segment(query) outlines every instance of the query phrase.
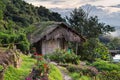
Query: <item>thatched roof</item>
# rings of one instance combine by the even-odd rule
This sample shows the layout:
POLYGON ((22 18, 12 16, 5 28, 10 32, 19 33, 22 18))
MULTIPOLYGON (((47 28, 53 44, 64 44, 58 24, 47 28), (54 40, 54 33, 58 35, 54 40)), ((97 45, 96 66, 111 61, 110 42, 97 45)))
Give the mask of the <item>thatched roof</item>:
POLYGON ((85 38, 78 33, 67 25, 66 23, 60 22, 52 22, 48 21, 50 22, 45 22, 37 23, 36 22, 35 27, 37 27, 37 31, 36 29, 32 34, 31 32, 29 39, 31 43, 35 43, 43 39, 47 40, 52 39, 64 38, 66 41, 70 41, 77 42, 85 41, 85 38), (60 32, 59 28, 63 28, 62 32, 61 30, 60 32))

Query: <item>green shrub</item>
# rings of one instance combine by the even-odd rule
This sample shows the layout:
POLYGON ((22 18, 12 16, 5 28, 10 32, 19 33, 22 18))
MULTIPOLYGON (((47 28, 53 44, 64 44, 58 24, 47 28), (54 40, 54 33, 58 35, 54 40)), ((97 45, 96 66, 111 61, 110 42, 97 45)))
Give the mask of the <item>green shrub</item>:
POLYGON ((52 61, 54 61, 60 63, 66 63, 79 64, 80 60, 78 59, 81 58, 73 53, 69 53, 63 50, 57 50, 51 54, 46 54, 45 56, 46 60, 48 58, 52 61))
POLYGON ((92 77, 97 75, 97 72, 94 71, 86 67, 84 67, 73 65, 69 65, 67 68, 69 72, 75 73, 73 72, 79 73, 79 75, 84 76, 84 75, 87 76, 91 76, 92 77))
POLYGON ((102 80, 120 80, 120 72, 116 71, 111 71, 107 72, 109 71, 104 72, 106 71, 100 73, 102 74, 99 75, 99 79, 102 80))
POLYGON ((0 70, 1 72, 4 68, 1 64, 0 66, 0 70))
POLYGON ((81 67, 74 65, 71 65, 67 66, 68 71, 71 72, 79 72, 83 70, 81 67))
POLYGON ((70 73, 70 75, 73 79, 74 80, 95 80, 90 78, 92 77, 87 76, 83 75, 85 76, 81 76, 80 73, 72 72, 74 73, 70 73))
POLYGON ((27 38, 25 33, 19 33, 21 32, 15 33, 11 31, 7 32, 0 32, 0 44, 4 44, 2 45, 7 44, 6 46, 9 46, 9 44, 15 44, 17 47, 19 49, 23 52, 25 52, 29 50, 30 44, 27 38))
POLYGON ((48 76, 49 76, 49 80, 63 80, 62 74, 61 73, 59 69, 55 66, 51 64, 50 67, 50 72, 48 76))
POLYGON ((82 60, 87 60, 91 62, 95 61, 96 58, 99 58, 105 60, 109 60, 109 58, 110 58, 108 54, 109 54, 109 50, 108 50, 106 46, 105 48, 105 45, 100 42, 99 39, 93 38, 88 39, 84 44, 83 42, 83 46, 82 44, 80 48, 82 49, 80 50, 81 54, 80 53, 81 57, 82 60), (83 48, 81 48, 81 47, 82 47, 83 48))
POLYGON ((120 71, 120 66, 116 64, 107 62, 108 61, 98 60, 91 65, 95 67, 100 71, 112 71, 113 70, 120 71))

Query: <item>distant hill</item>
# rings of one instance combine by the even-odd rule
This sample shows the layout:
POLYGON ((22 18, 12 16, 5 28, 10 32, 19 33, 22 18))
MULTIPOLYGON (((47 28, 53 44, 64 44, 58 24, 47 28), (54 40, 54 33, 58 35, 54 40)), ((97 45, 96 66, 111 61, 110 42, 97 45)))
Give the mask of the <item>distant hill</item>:
POLYGON ((50 10, 42 6, 38 7, 32 6, 34 5, 29 4, 22 0, 0 0, 0 27, 4 27, 5 28, 7 27, 7 23, 13 22, 11 23, 13 23, 18 27, 26 27, 33 23, 43 21, 63 21, 63 18, 62 20, 61 15, 56 12, 54 12, 48 11, 50 10))

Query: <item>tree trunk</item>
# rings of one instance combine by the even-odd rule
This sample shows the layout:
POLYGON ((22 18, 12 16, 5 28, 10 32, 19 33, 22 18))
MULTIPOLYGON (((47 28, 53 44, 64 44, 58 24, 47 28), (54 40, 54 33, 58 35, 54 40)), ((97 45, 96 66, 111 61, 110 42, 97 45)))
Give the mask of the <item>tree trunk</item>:
POLYGON ((76 54, 77 56, 78 47, 78 43, 76 43, 76 54))

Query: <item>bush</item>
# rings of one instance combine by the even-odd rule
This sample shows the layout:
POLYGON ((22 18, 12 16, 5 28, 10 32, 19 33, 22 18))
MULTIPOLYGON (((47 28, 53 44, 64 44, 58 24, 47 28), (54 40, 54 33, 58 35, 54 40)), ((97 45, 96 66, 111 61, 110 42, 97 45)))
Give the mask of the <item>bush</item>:
POLYGON ((107 71, 105 72, 106 71, 102 72, 99 76, 100 80, 120 80, 120 72, 114 71, 107 72, 109 71, 107 71))
POLYGON ((0 66, 0 70, 1 72, 4 68, 1 64, 0 66))
POLYGON ((91 65, 95 67, 100 71, 112 71, 113 70, 120 71, 120 69, 119 65, 107 62, 108 61, 98 60, 91 65))
MULTIPOLYGON (((35 56, 37 60, 37 62, 33 69, 31 73, 32 73, 32 79, 36 79, 34 80, 41 79, 48 78, 47 75, 49 71, 49 66, 48 62, 44 59, 42 55, 37 55, 35 56)), ((31 77, 30 75, 29 78, 31 77)))
POLYGON ((69 65, 67 68, 69 72, 75 73, 73 72, 79 73, 79 75, 84 76, 84 75, 87 76, 91 76, 92 77, 98 74, 98 73, 93 70, 89 68, 84 66, 84 67, 73 65, 69 65))
POLYGON ((12 33, 12 31, 8 31, 10 32, 0 32, 0 44, 2 44, 5 46, 9 46, 11 44, 15 44, 17 47, 19 49, 23 52, 25 52, 29 50, 30 44, 26 36, 26 34, 22 33, 17 32, 19 33, 12 33), (4 44, 5 44, 6 45, 4 45, 4 44))
POLYGON ((56 50, 54 53, 50 54, 46 54, 45 56, 46 60, 48 58, 52 61, 54 61, 60 63, 66 63, 79 64, 80 60, 78 59, 81 58, 73 53, 69 53, 63 50, 56 50))
POLYGON ((79 51, 81 51, 81 55, 80 53, 81 57, 82 60, 87 60, 91 62, 95 61, 96 58, 99 58, 105 60, 109 60, 109 58, 110 58, 108 54, 109 54, 109 50, 108 50, 106 46, 105 48, 105 45, 101 43, 100 42, 98 39, 94 38, 92 38, 88 39, 83 45, 81 45, 80 49, 81 47, 83 48, 79 51))

